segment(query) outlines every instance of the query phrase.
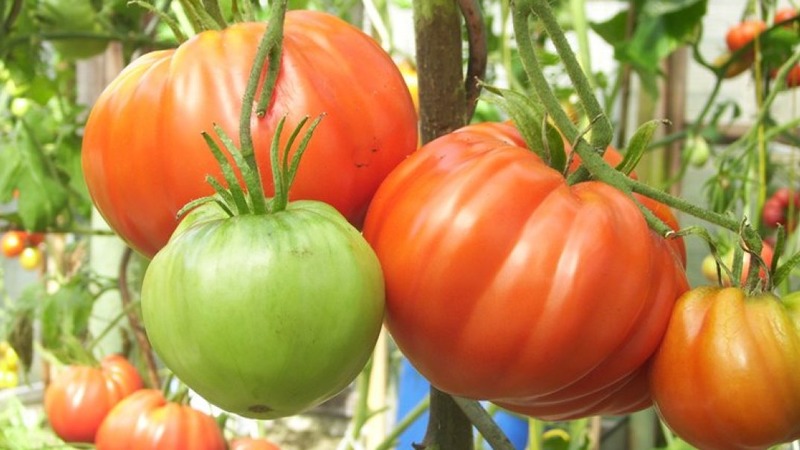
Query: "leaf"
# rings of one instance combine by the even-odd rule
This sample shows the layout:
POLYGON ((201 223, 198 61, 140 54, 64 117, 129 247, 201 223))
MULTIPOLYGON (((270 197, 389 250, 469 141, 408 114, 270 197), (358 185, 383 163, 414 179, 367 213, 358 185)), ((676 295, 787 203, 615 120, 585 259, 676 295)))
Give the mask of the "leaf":
POLYGON ((627 175, 631 173, 638 164, 641 158, 646 151, 658 127, 668 123, 668 121, 656 119, 646 122, 638 128, 631 138, 626 149, 625 155, 622 162, 617 165, 617 169, 627 175))
POLYGON ((56 217, 66 208, 68 199, 66 191, 39 145, 34 139, 29 128, 20 121, 21 127, 18 127, 17 141, 17 147, 19 154, 19 168, 17 174, 17 189, 19 190, 18 211, 24 227, 30 230, 38 230, 45 229, 56 222, 56 217))
POLYGON ((55 292, 42 298, 42 310, 41 314, 42 328, 42 344, 44 348, 51 350, 58 350, 64 341, 64 336, 74 336, 80 339, 86 337, 88 330, 88 325, 95 298, 89 291, 82 277, 75 277, 55 292))

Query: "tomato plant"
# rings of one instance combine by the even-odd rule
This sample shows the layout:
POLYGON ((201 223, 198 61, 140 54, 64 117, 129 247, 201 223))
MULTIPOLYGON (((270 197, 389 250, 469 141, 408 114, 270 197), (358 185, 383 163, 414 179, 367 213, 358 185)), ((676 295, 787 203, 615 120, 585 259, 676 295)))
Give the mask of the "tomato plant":
POLYGON ((97 450, 155 450, 159 449, 182 450, 226 450, 226 444, 221 430, 213 417, 184 404, 168 401, 160 390, 152 389, 142 389, 129 396, 119 403, 110 411, 98 430, 95 445, 97 450))
POLYGON ((800 363, 800 305, 797 294, 782 300, 769 293, 747 295, 741 288, 723 288, 701 287, 688 292, 678 300, 663 341, 653 359, 650 371, 650 383, 656 409, 668 426, 679 436, 691 444, 703 449, 724 450, 765 448, 800 438, 800 377, 796 376, 800 363))
POLYGON ((2 248, 2 252, 5 257, 17 257, 22 253, 26 245, 26 239, 27 233, 23 231, 18 231, 12 230, 4 233, 0 245, 2 248))
POLYGON ((756 19, 750 19, 731 26, 726 34, 726 43, 730 51, 734 52, 744 47, 754 40, 761 33, 766 30, 767 26, 763 21, 756 19))
MULTIPOLYGON (((265 31, 265 23, 246 23, 198 34, 176 49, 150 53, 134 61, 109 85, 93 107, 85 129, 82 155, 85 178, 96 206, 115 231, 141 253, 152 257, 167 241, 177 224, 176 212, 189 201, 214 192, 206 183, 206 174, 217 176, 221 173, 200 134, 218 124, 232 137, 239 128, 238 119, 248 74, 259 40, 265 31)), ((333 205, 353 224, 360 227, 370 198, 388 172, 417 147, 416 115, 411 97, 397 66, 371 37, 334 16, 314 11, 289 11, 286 18, 283 52, 275 94, 265 117, 252 119, 258 161, 263 173, 269 173, 268 145, 279 120, 288 114, 287 126, 293 129, 304 116, 327 113, 294 184, 292 199, 316 199, 333 205)), ((264 189, 268 196, 274 192, 270 179, 264 179, 264 189)))
POLYGON ((248 438, 241 437, 231 440, 229 446, 229 450, 280 450, 280 447, 274 443, 266 439, 248 438))
MULTIPOLYGON (((774 23, 778 24, 792 20, 797 17, 797 10, 791 7, 783 7, 776 10, 774 17, 774 23)), ((790 23, 786 25, 791 25, 790 23)))
MULTIPOLYGON (((47 33, 91 33, 102 34, 103 28, 98 18, 98 11, 94 8, 92 0, 41 0, 38 4, 37 14, 42 30, 47 33)), ((102 39, 73 37, 53 39, 51 44, 61 55, 68 59, 78 59, 90 57, 103 52, 108 45, 108 39, 102 39)))
POLYGON ((120 355, 108 355, 101 360, 100 367, 80 365, 67 366, 55 375, 46 389, 44 397, 44 409, 50 424, 57 435, 68 442, 93 442, 99 426, 110 410, 124 398, 142 387, 142 381, 135 367, 120 355))
MULTIPOLYGON (((508 124, 487 124, 463 128, 429 143, 407 159, 382 183, 368 212, 363 233, 378 254, 386 279, 387 305, 386 325, 400 349, 433 385, 446 392, 470 398, 490 400, 512 410, 542 418, 559 419, 602 413, 616 414, 643 408, 650 404, 644 365, 659 343, 675 299, 688 288, 681 259, 671 244, 650 230, 633 200, 606 184, 590 181, 568 186, 562 174, 546 165, 531 151, 518 145, 508 124)), ((671 214, 665 206, 659 214, 671 214)))

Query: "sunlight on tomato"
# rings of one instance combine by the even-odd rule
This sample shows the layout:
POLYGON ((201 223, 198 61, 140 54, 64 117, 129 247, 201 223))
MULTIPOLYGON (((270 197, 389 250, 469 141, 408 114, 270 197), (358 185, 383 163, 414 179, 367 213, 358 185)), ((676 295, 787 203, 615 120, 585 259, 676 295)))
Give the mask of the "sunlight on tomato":
POLYGON ((25 247, 22 251, 19 256, 19 261, 20 265, 23 269, 30 270, 34 270, 40 267, 43 261, 43 254, 42 250, 37 247, 25 247))
POLYGON ((20 255, 25 248, 26 233, 22 231, 16 231, 12 230, 4 233, 0 244, 2 247, 2 252, 5 257, 16 257, 20 255))

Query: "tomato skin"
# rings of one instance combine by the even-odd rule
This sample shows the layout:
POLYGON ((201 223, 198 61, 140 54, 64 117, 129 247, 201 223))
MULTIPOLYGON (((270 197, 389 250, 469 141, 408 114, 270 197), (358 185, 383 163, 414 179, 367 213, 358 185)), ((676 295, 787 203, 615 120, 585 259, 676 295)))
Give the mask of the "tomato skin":
POLYGON ((237 438, 230 441, 229 450, 280 450, 279 446, 265 439, 247 438, 237 438))
MULTIPOLYGON (((791 218, 787 217, 790 208, 796 216, 800 211, 800 193, 793 189, 782 187, 775 191, 765 202, 762 212, 762 220, 765 226, 771 228, 775 228, 779 225, 786 227, 788 232, 793 231, 796 226, 796 217, 791 218)), ((800 67, 797 68, 800 72, 800 67)))
POLYGON ((22 253, 25 248, 27 233, 23 231, 10 230, 4 233, 0 243, 3 255, 8 258, 18 257, 22 253))
POLYGON ((100 367, 76 365, 68 366, 55 375, 46 389, 44 399, 44 407, 49 423, 57 435, 67 442, 93 442, 99 426, 113 406, 132 393, 142 388, 142 380, 135 368, 121 355, 107 355, 101 362, 100 367))
MULTIPOLYGON (((774 23, 779 24, 793 19, 797 17, 798 13, 794 8, 790 7, 783 7, 776 10, 774 17, 774 23)), ((786 24, 785 26, 791 27, 792 24, 786 24)))
POLYGON ((132 394, 113 408, 101 425, 97 435, 96 450, 226 450, 226 444, 220 428, 212 417, 187 405, 167 401, 161 391, 153 389, 142 389, 132 394))
MULTIPOLYGON (((713 256, 709 254, 704 259, 701 264, 701 271, 705 278, 712 282, 719 282, 717 272, 717 263, 713 256)), ((774 254, 774 248, 769 242, 763 241, 760 256, 766 266, 770 267, 774 254)), ((742 268, 742 272, 739 283, 740 286, 744 286, 749 272, 751 256, 748 252, 743 255, 742 268)), ((734 260, 734 249, 731 248, 723 254, 721 258, 723 263, 731 270, 734 260)), ((720 277, 723 286, 730 287, 731 283, 730 277, 723 270, 720 277)), ((762 280, 766 278, 766 271, 762 266, 759 271, 759 275, 762 280)))
POLYGON ((186 218, 192 225, 182 227, 148 265, 142 288, 142 312, 149 338, 162 360, 185 384, 216 406, 245 417, 267 419, 297 414, 334 396, 353 381, 370 357, 382 325, 384 313, 384 282, 379 262, 364 238, 334 208, 319 201, 292 201, 285 211, 264 215, 249 215, 215 219, 201 208, 220 208, 212 203, 196 209, 186 218))
MULTIPOLYGON (((176 212, 189 201, 213 193, 205 180, 207 174, 220 177, 221 171, 201 135, 202 131, 212 132, 212 124, 219 124, 237 143, 241 101, 257 46, 266 26, 262 23, 235 24, 224 30, 203 32, 183 43, 178 49, 148 53, 130 64, 106 89, 92 109, 86 125, 82 151, 83 172, 93 201, 113 229, 134 248, 150 258, 165 244, 177 225, 176 212)), ((287 13, 281 67, 273 100, 265 117, 252 119, 256 156, 263 174, 270 174, 268 148, 279 120, 287 114, 286 129, 291 130, 305 117, 327 113, 314 134, 292 188, 291 199, 316 199, 333 205, 357 227, 361 226, 369 201, 385 175, 417 147, 417 120, 411 96, 396 64, 372 38, 338 18, 321 12, 292 10, 287 13)), ((274 195, 270 177, 263 177, 266 196, 274 195)), ((289 140, 289 133, 284 133, 282 144, 289 140)))
POLYGON ((589 181, 569 187, 561 174, 543 164, 533 152, 509 143, 512 139, 495 139, 483 128, 466 127, 427 144, 399 166, 382 184, 368 212, 363 233, 381 259, 387 286, 387 327, 400 349, 426 378, 440 389, 459 396, 492 401, 515 411, 547 419, 564 419, 602 413, 615 414, 646 407, 649 403, 643 366, 660 341, 674 301, 688 286, 681 262, 669 244, 650 230, 632 199, 606 185, 589 181))
POLYGON ((678 300, 663 341, 652 362, 650 380, 655 406, 659 414, 674 432, 689 443, 702 449, 715 450, 759 449, 800 438, 800 378, 796 375, 800 363, 800 312, 796 301, 783 301, 768 293, 748 297, 740 288, 700 287, 688 292, 678 300))
POLYGON ((730 51, 734 52, 744 47, 756 38, 761 32, 765 31, 767 27, 765 22, 757 19, 752 19, 750 20, 746 20, 729 28, 729 29, 726 35, 726 43, 730 51))
POLYGON ((22 251, 19 256, 19 262, 21 267, 27 270, 32 270, 36 269, 40 267, 43 261, 43 255, 41 250, 37 247, 25 247, 22 251))

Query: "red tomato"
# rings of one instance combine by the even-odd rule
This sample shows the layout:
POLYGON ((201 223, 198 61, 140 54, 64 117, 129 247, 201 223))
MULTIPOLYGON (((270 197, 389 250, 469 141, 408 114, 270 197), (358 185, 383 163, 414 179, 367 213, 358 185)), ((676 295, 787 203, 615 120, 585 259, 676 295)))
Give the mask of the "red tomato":
POLYGON ((5 257, 16 257, 20 255, 24 249, 27 233, 23 231, 12 230, 4 233, 0 244, 2 247, 2 252, 5 257))
POLYGON ((136 369, 121 355, 109 355, 102 359, 100 367, 94 367, 78 365, 68 366, 56 374, 46 389, 44 399, 44 409, 50 424, 57 435, 67 442, 93 442, 99 426, 110 410, 125 397, 142 388, 142 381, 136 369))
MULTIPOLYGON (((218 165, 201 136, 202 131, 212 132, 212 124, 218 124, 237 142, 241 101, 257 46, 265 29, 265 23, 235 24, 224 30, 203 32, 185 42, 178 49, 154 52, 137 59, 109 85, 93 107, 85 129, 82 152, 84 175, 94 203, 113 229, 135 249, 147 256, 153 256, 167 241, 177 224, 176 212, 190 200, 213 193, 205 175, 222 176, 218 165)), ((282 62, 274 97, 265 118, 253 118, 254 142, 267 196, 273 193, 268 151, 278 120, 287 115, 286 129, 292 130, 303 117, 328 113, 314 134, 291 190, 291 199, 317 199, 333 206, 360 228, 367 207, 381 180, 417 146, 417 122, 413 102, 398 67, 371 37, 334 16, 319 12, 294 10, 287 12, 282 62)), ((282 141, 285 145, 291 133, 285 132, 282 141)))
POLYGON ((749 19, 730 27, 726 35, 726 43, 730 51, 734 52, 744 47, 752 41, 762 32, 767 28, 765 22, 757 19, 749 19))
MULTIPOLYGON (((776 228, 781 225, 787 228, 788 232, 793 231, 797 223, 797 216, 800 212, 800 194, 795 190, 784 187, 775 191, 767 200, 764 205, 762 213, 762 220, 765 226, 772 228, 776 228), (790 208, 794 217, 788 217, 790 208)), ((800 81, 800 66, 798 66, 798 81, 800 81)))
POLYGON ((513 144, 514 136, 502 137, 504 125, 469 126, 433 141, 408 158, 382 183, 368 212, 363 234, 375 249, 384 269, 387 297, 387 327, 404 354, 433 385, 454 395, 490 400, 512 410, 547 419, 560 419, 600 414, 619 414, 647 407, 650 403, 643 366, 659 343, 674 302, 688 287, 682 264, 670 244, 650 230, 633 200, 615 189, 593 180, 568 187, 562 174, 545 165, 533 152, 513 144))
POLYGON ((794 8, 790 7, 784 7, 776 10, 774 18, 774 23, 777 24, 789 21, 797 17, 797 12, 794 8))
POLYGON ((187 405, 167 401, 160 390, 152 389, 142 389, 132 394, 113 408, 98 430, 95 445, 97 450, 226 450, 226 445, 222 432, 214 418, 187 405))
POLYGON ((280 447, 272 442, 265 439, 247 438, 236 438, 230 442, 229 450, 280 450, 280 447))
POLYGON ((796 300, 779 299, 770 293, 748 296, 739 288, 701 287, 688 292, 678 300, 663 341, 652 361, 650 380, 654 402, 658 413, 676 434, 694 446, 707 450, 765 449, 775 444, 800 439, 800 378, 797 373, 800 362, 800 311, 796 300))
POLYGON ((37 246, 43 243, 45 239, 45 234, 40 232, 32 232, 27 234, 27 241, 28 245, 33 246, 37 246))

